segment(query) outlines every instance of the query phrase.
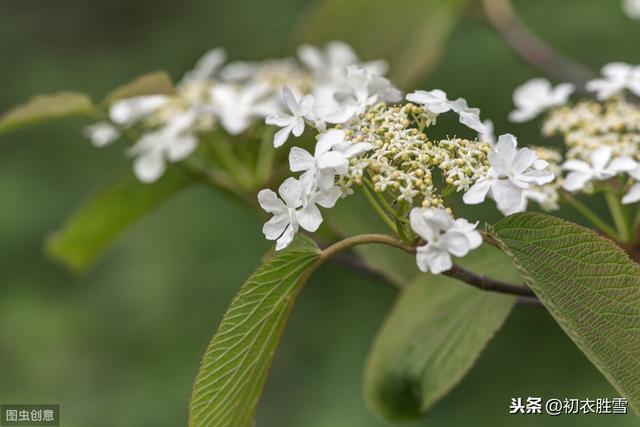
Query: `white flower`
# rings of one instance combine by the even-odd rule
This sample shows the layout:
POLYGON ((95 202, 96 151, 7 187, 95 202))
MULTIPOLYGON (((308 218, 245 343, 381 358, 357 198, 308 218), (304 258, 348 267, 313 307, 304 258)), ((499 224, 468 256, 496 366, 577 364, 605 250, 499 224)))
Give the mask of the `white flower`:
POLYGON ((282 200, 271 190, 267 189, 261 190, 258 194, 258 200, 261 207, 266 211, 275 215, 263 226, 263 233, 268 240, 277 240, 276 250, 281 250, 289 245, 300 227, 310 232, 316 231, 322 222, 322 217, 317 205, 328 208, 333 207, 340 195, 340 191, 336 186, 324 192, 313 192, 300 181, 290 176, 281 185, 278 191, 282 200))
POLYGON ((554 88, 548 80, 540 78, 536 78, 528 81, 516 89, 513 94, 513 99, 516 109, 509 114, 509 119, 513 122, 524 122, 534 118, 547 109, 559 106, 564 105, 574 90, 574 85, 567 83, 559 84, 554 88))
POLYGON ((627 16, 633 19, 640 19, 640 0, 623 0, 622 5, 623 9, 627 16))
POLYGON ((484 201, 487 195, 495 200, 500 211, 506 215, 521 211, 526 204, 524 200, 525 196, 524 190, 529 189, 531 184, 541 185, 551 182, 554 178, 554 174, 546 170, 548 163, 538 158, 534 151, 527 148, 517 149, 517 139, 511 134, 500 135, 496 145, 488 155, 490 166, 486 176, 479 179, 463 196, 463 201, 467 204, 478 204, 484 201))
POLYGON ((376 74, 365 68, 351 65, 347 69, 346 86, 344 90, 339 91, 335 94, 335 98, 340 102, 342 106, 353 110, 351 115, 357 115, 363 113, 366 108, 380 101, 391 103, 400 101, 402 98, 401 92, 393 86, 389 80, 376 74))
POLYGON ((279 147, 285 143, 291 133, 297 137, 303 133, 305 126, 305 118, 313 109, 314 100, 312 96, 308 95, 304 97, 298 102, 290 89, 286 87, 283 88, 282 97, 285 104, 291 114, 288 114, 280 112, 267 116, 265 123, 282 127, 274 136, 274 146, 279 147))
POLYGON ((90 139, 92 143, 95 147, 102 147, 107 145, 116 140, 120 135, 120 131, 115 127, 111 124, 107 122, 99 122, 85 127, 83 134, 90 139))
POLYGON ((622 172, 627 172, 631 171, 637 167, 637 163, 632 159, 628 157, 619 157, 612 159, 612 151, 611 147, 602 147, 590 153, 589 162, 575 159, 567 160, 562 166, 563 169, 569 171, 564 181, 563 186, 564 189, 571 192, 583 189, 590 180, 606 180, 622 172))
POLYGON ((482 237, 476 229, 477 224, 471 224, 465 219, 454 220, 452 216, 442 209, 430 208, 413 208, 410 213, 410 221, 412 229, 425 240, 426 244, 417 248, 416 260, 420 271, 439 274, 453 268, 451 256, 462 257, 472 250, 479 247, 482 243, 482 237))
POLYGON ((197 117, 194 112, 186 112, 173 117, 166 125, 159 129, 145 134, 128 150, 128 154, 135 157, 134 166, 134 173, 140 181, 147 183, 154 182, 162 176, 166 169, 166 161, 175 162, 185 159, 197 148, 197 139, 190 131, 197 117))
POLYGON ((215 73, 226 60, 227 56, 225 50, 221 48, 214 48, 205 53, 197 62, 193 69, 185 73, 180 83, 181 84, 193 83, 205 81, 213 79, 215 73))
POLYGON ((347 173, 350 158, 358 155, 374 147, 370 144, 366 143, 361 143, 353 144, 349 141, 345 141, 345 131, 337 129, 332 129, 323 134, 317 142, 313 156, 307 151, 298 147, 292 147, 289 157, 290 168, 292 172, 304 172, 300 180, 312 186, 317 186, 324 191, 333 185, 336 173, 340 175, 347 173))
POLYGON ((318 80, 325 81, 339 82, 344 78, 348 66, 358 64, 375 74, 380 75, 385 74, 388 68, 387 63, 381 60, 365 63, 361 63, 358 57, 352 47, 345 43, 340 41, 334 41, 327 44, 325 50, 309 45, 301 45, 298 50, 298 55, 301 61, 314 75, 318 80))
POLYGON ((253 124, 254 119, 258 117, 265 117, 279 110, 275 101, 271 96, 272 90, 268 85, 260 84, 248 84, 243 86, 232 84, 222 83, 218 83, 211 88, 210 93, 212 100, 212 104, 211 108, 214 113, 219 118, 220 122, 227 132, 233 135, 240 134, 253 124))
POLYGON ((111 121, 119 125, 127 127, 148 116, 167 104, 170 99, 164 95, 150 95, 146 96, 139 96, 116 101, 110 106, 109 114, 111 121))
POLYGON ((446 93, 438 89, 430 91, 418 90, 405 96, 407 100, 424 106, 428 110, 437 115, 447 112, 451 110, 458 114, 460 123, 463 124, 479 133, 485 133, 486 129, 479 116, 480 110, 476 108, 470 108, 465 99, 459 98, 453 101, 449 100, 446 93))
POLYGON ((589 81, 586 86, 587 90, 597 93, 598 100, 605 100, 627 89, 636 95, 640 95, 640 66, 634 66, 620 62, 605 64, 601 71, 604 78, 589 81))

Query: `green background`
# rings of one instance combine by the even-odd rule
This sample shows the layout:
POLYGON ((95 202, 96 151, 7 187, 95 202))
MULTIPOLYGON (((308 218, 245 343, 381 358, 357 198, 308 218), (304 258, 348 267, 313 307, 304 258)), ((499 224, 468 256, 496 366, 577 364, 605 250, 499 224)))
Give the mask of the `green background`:
MULTIPOLYGON (((0 403, 60 403, 63 426, 185 426, 187 401, 201 355, 234 292, 256 266, 269 245, 261 236, 259 217, 208 189, 193 189, 181 194, 130 230, 93 272, 77 278, 44 257, 41 244, 47 233, 59 226, 82 200, 130 167, 119 146, 96 150, 79 134, 83 121, 65 121, 10 135, 0 140, 0 403)), ((205 50, 224 45, 233 59, 253 59, 294 54, 290 33, 310 3, 302 0, 222 1, 184 0, 179 2, 91 0, 5 0, 0 3, 0 111, 36 93, 72 88, 99 98, 112 88, 150 70, 166 69, 177 79, 205 50)), ((303 292, 288 325, 256 417, 258 427, 385 426, 367 411, 361 396, 362 365, 372 339, 394 299, 393 289, 332 264, 321 269, 303 292)), ((630 426, 639 423, 635 416, 508 416, 510 397, 602 398, 616 396, 615 392, 542 309, 519 306, 462 383, 418 425, 431 426, 630 426)), ((415 87, 429 89, 437 86, 466 99, 496 121, 497 130, 516 133, 524 144, 539 144, 538 124, 514 125, 506 122, 512 88, 538 73, 519 62, 482 20, 478 9, 472 7, 457 26, 435 72, 415 87)), ((640 63, 640 23, 624 17, 616 0, 522 0, 515 3, 525 22, 554 46, 594 69, 612 60, 640 63)), ((383 25, 362 31, 385 31, 383 25)), ((390 2, 401 9, 403 1, 390 2)))

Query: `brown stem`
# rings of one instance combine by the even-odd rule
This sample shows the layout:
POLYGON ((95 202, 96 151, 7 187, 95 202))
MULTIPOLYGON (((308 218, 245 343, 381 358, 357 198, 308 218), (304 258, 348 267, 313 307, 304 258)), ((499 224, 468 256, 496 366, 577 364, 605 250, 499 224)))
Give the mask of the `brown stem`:
POLYGON ((586 67, 557 52, 525 26, 515 12, 510 0, 481 0, 486 18, 506 43, 518 56, 531 65, 560 81, 573 83, 578 91, 586 95, 590 95, 584 88, 585 83, 594 78, 593 73, 586 67))
MULTIPOLYGON (((459 266, 455 265, 450 269, 442 274, 451 277, 483 290, 502 293, 524 297, 537 300, 536 296, 531 289, 525 286, 508 283, 496 280, 480 275, 474 273, 459 266)), ((358 245, 375 243, 388 245, 402 250, 410 254, 416 254, 416 248, 405 244, 394 237, 380 234, 365 234, 346 238, 328 247, 322 251, 319 262, 322 262, 346 250, 358 245)), ((358 264, 358 270, 361 271, 366 268, 367 273, 381 278, 386 281, 389 280, 364 264, 358 264)))

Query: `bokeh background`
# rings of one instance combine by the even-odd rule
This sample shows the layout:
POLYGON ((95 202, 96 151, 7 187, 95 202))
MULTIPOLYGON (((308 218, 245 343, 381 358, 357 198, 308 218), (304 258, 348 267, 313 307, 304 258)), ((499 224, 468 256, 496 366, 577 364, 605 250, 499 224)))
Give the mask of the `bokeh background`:
MULTIPOLYGON (((261 237, 259 217, 233 202, 207 189, 187 190, 130 230, 90 274, 76 277, 44 256, 41 242, 89 195, 130 167, 119 147, 96 150, 79 133, 84 122, 71 120, 13 134, 0 140, 0 403, 60 403, 64 427, 175 426, 186 425, 187 402, 201 355, 232 296, 269 246, 261 237)), ((355 20, 349 34, 332 33, 331 18, 308 24, 319 3, 302 0, 263 0, 257 1, 189 0, 162 2, 147 0, 3 0, 0 4, 0 111, 37 93, 68 89, 86 92, 98 99, 112 88, 145 72, 165 68, 176 79, 208 48, 224 45, 233 59, 257 59, 295 54, 294 39, 341 38, 354 42, 367 60, 378 46, 366 44, 367 34, 384 34, 386 22, 366 26, 355 20)), ((370 427, 386 425, 368 412, 361 396, 362 367, 369 345, 396 295, 388 286, 329 264, 306 287, 289 322, 256 417, 258 427, 370 427)), ((418 426, 630 426, 639 423, 635 416, 514 417, 507 414, 510 398, 521 396, 592 398, 616 396, 615 392, 542 309, 518 306, 469 374, 418 426)), ((514 132, 527 144, 538 143, 538 124, 516 125, 506 123, 512 89, 538 72, 521 63, 483 21, 478 7, 472 5, 454 26, 437 64, 418 78, 414 88, 441 88, 466 98, 496 122, 497 130, 514 132)), ((615 0, 522 0, 514 2, 524 21, 545 40, 595 70, 613 59, 640 64, 640 22, 628 20, 615 0)), ((366 2, 345 0, 339 3, 351 14, 365 13, 366 2)), ((389 1, 390 17, 416 2, 389 1)), ((412 55, 434 54, 417 44, 412 55)), ((403 69, 391 69, 391 76, 402 80, 403 69)))

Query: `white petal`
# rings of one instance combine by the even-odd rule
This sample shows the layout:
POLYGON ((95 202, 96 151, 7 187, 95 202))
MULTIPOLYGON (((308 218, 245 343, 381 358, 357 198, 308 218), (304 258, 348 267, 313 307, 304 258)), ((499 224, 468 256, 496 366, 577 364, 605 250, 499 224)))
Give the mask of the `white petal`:
POLYGON ((569 173, 565 178, 563 184, 564 189, 571 192, 579 190, 584 188, 587 182, 591 179, 592 175, 575 171, 569 173))
POLYGON ((432 229, 432 228, 426 217, 426 208, 413 208, 410 212, 410 223, 412 230, 426 241, 432 241, 436 236, 436 231, 432 229))
POLYGON ((172 162, 176 162, 184 159, 190 155, 197 147, 198 141, 196 137, 192 136, 185 136, 183 137, 177 137, 171 140, 170 144, 167 148, 167 156, 168 160, 172 162))
POLYGON ((338 152, 331 151, 323 154, 317 157, 316 160, 318 168, 322 170, 332 168, 339 170, 344 170, 340 173, 345 173, 348 166, 348 160, 342 153, 338 152))
POLYGON ((433 250, 427 253, 427 262, 429 266, 429 269, 432 274, 440 274, 452 268, 453 265, 450 254, 445 250, 441 249, 433 250))
POLYGON ((310 232, 314 232, 318 229, 322 222, 322 216, 320 211, 317 206, 313 203, 309 203, 302 209, 296 212, 296 217, 299 224, 302 228, 310 232))
POLYGON ((300 107, 295 97, 291 91, 288 87, 284 87, 282 93, 282 97, 285 104, 294 116, 300 116, 300 107))
POLYGON ((454 230, 450 230, 442 236, 441 240, 441 244, 445 247, 448 252, 455 256, 459 257, 463 257, 468 253, 470 249, 469 245, 469 241, 464 233, 458 232, 454 230))
POLYGON ((163 175, 166 168, 164 159, 161 152, 153 150, 139 156, 135 159, 133 169, 135 174, 139 180, 145 183, 155 182, 163 175))
POLYGON ((293 225, 289 225, 286 229, 282 235, 277 241, 276 248, 276 252, 283 249, 290 245, 294 238, 297 230, 293 225))
POLYGON ((318 192, 313 198, 313 202, 325 208, 331 208, 335 206, 335 204, 342 194, 342 191, 339 187, 335 186, 329 189, 318 192))
POLYGON ((630 157, 622 156, 624 157, 620 157, 614 158, 606 168, 616 173, 625 172, 629 172, 634 170, 638 167, 638 163, 630 157))
POLYGON ((522 190, 516 186, 509 180, 495 180, 491 187, 492 195, 497 204, 500 209, 509 209, 519 205, 522 197, 522 190))
POLYGON ((289 177, 280 185, 279 189, 279 193, 281 197, 285 203, 289 208, 298 208, 302 203, 301 199, 302 195, 302 184, 296 179, 292 177, 289 177))
POLYGON ((337 129, 331 129, 322 135, 319 139, 316 145, 315 152, 315 156, 318 156, 327 152, 335 145, 340 143, 344 141, 346 134, 343 130, 337 129))
POLYGON ((315 160, 311 154, 305 150, 301 148, 297 147, 292 147, 290 151, 289 158, 289 163, 291 172, 297 172, 309 170, 315 167, 315 160))
POLYGON ((285 126, 277 132, 276 132, 274 136, 273 143, 274 147, 277 148, 283 145, 287 140, 288 139, 292 129, 291 126, 285 126))
POLYGON ((264 189, 259 192, 257 197, 260 205, 266 212, 277 214, 287 212, 287 208, 281 199, 280 200, 275 192, 269 189, 264 189))
POLYGON ((464 203, 471 205, 483 203, 485 199, 488 192, 491 186, 491 181, 487 179, 483 179, 481 178, 464 194, 463 199, 464 203))
POLYGON ((463 124, 479 133, 486 133, 486 128, 484 124, 480 119, 478 115, 474 113, 466 111, 459 112, 459 121, 463 124))
POLYGON ((628 192, 622 199, 622 203, 625 204, 629 204, 634 203, 640 201, 640 183, 636 183, 630 188, 628 192))
POLYGON ((289 215, 283 213, 283 214, 274 215, 270 220, 263 225, 262 231, 266 239, 271 240, 275 240, 279 238, 282 234, 287 226, 290 225, 290 220, 289 215))

